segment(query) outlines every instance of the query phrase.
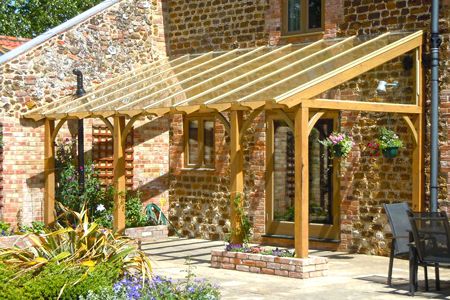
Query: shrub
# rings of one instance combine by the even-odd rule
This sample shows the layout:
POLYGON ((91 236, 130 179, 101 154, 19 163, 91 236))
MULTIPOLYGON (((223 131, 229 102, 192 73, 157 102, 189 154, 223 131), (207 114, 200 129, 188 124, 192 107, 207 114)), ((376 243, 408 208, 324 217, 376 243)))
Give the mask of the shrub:
POLYGON ((10 230, 10 224, 2 221, 0 221, 0 236, 5 236, 12 235, 14 231, 10 230))
POLYGON ((118 280, 121 266, 103 263, 97 266, 85 276, 87 267, 77 266, 72 268, 69 265, 52 263, 45 266, 39 274, 33 277, 31 273, 21 277, 11 280, 14 276, 16 270, 5 267, 4 265, 0 267, 0 299, 58 299, 78 299, 78 296, 87 295, 89 291, 98 292, 106 288, 112 288, 113 284, 118 280))
POLYGON ((80 211, 83 206, 88 208, 90 214, 93 218, 97 217, 95 209, 100 204, 104 205, 108 209, 112 204, 112 197, 113 195, 112 188, 102 188, 100 180, 92 162, 87 162, 83 170, 84 172, 85 182, 83 190, 80 188, 79 183, 80 170, 75 165, 75 151, 76 141, 67 139, 63 142, 58 142, 56 149, 56 158, 57 178, 56 197, 63 205, 75 211, 80 211))
POLYGON ((39 272, 49 263, 64 264, 68 264, 71 266, 88 266, 86 274, 97 265, 105 262, 113 264, 117 263, 123 265, 123 271, 140 273, 144 278, 151 276, 151 268, 149 259, 144 253, 138 250, 136 245, 132 244, 129 238, 114 235, 110 230, 100 228, 95 222, 90 224, 86 210, 83 209, 80 213, 68 210, 61 205, 61 208, 64 212, 59 218, 53 231, 38 235, 32 234, 27 235, 29 239, 33 242, 32 246, 23 249, 19 248, 12 248, 0 250, 0 261, 8 265, 19 268, 18 277, 30 271, 39 272), (63 222, 66 226, 61 225, 63 222), (74 219, 75 223, 71 223, 74 219))
POLYGON ((127 194, 125 215, 126 217, 126 227, 130 228, 137 227, 146 226, 150 224, 145 213, 144 213, 141 200, 140 194, 139 192, 135 194, 127 194))

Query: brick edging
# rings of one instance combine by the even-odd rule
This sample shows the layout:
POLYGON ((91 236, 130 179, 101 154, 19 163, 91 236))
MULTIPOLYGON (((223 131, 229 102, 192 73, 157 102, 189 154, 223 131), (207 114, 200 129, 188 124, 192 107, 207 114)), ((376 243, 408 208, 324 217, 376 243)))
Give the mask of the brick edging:
POLYGON ((211 255, 211 266, 214 268, 234 270, 256 273, 275 275, 287 277, 304 279, 309 278, 326 276, 328 268, 328 259, 324 257, 310 256, 307 258, 299 258, 279 257, 268 255, 244 253, 230 252, 223 250, 212 250, 211 255))

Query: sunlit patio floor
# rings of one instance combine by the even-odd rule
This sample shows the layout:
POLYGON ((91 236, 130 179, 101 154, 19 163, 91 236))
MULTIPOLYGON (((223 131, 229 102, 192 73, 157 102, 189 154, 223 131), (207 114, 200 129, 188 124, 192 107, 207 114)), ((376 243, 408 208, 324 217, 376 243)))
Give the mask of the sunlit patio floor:
MULTIPOLYGON (((334 299, 413 299, 407 295, 408 285, 408 262, 404 260, 394 260, 394 272, 393 289, 386 285, 388 262, 388 258, 384 257, 311 250, 311 254, 328 257, 330 270, 327 277, 309 279, 305 280, 219 269, 210 268, 210 253, 212 249, 223 249, 225 242, 194 239, 172 239, 142 244, 142 248, 152 259, 154 273, 175 278, 182 278, 186 276, 187 267, 186 262, 190 261, 192 271, 200 278, 206 278, 219 285, 224 299, 250 299, 254 300, 263 299, 334 299)), ((441 291, 436 292, 434 286, 434 269, 429 269, 430 292, 424 292, 423 270, 419 268, 419 289, 414 299, 450 299, 450 270, 441 268, 441 291)))

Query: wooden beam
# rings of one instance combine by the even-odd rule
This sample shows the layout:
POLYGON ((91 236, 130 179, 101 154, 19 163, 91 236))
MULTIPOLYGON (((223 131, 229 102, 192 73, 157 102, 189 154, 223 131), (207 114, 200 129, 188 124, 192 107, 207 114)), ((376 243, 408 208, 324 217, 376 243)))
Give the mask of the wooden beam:
POLYGON ((114 127, 110 121, 106 118, 102 116, 100 116, 99 119, 102 120, 109 130, 112 135, 114 135, 114 127))
POLYGON ((53 136, 55 131, 55 124, 54 120, 45 119, 44 124, 44 165, 45 187, 44 194, 44 223, 48 225, 52 224, 55 220, 55 149, 53 140, 53 136))
POLYGON ((64 118, 60 120, 54 129, 52 135, 51 139, 53 143, 55 142, 57 135, 59 131, 64 124, 67 120, 67 118, 64 118))
POLYGON ((308 135, 310 134, 315 125, 318 121, 325 113, 326 112, 320 111, 318 113, 317 111, 309 121, 308 124, 308 135))
POLYGON ((216 112, 215 115, 218 120, 222 123, 224 127, 226 132, 229 134, 231 133, 231 126, 229 122, 221 112, 216 112))
POLYGON ((129 120, 124 130, 122 136, 122 142, 125 146, 127 137, 131 130, 134 124, 140 117, 139 115, 137 116, 132 117, 130 121, 129 120))
POLYGON ((309 100, 301 100, 301 105, 305 107, 318 109, 322 109, 356 111, 381 112, 391 113, 414 114, 421 114, 421 109, 418 105, 398 104, 388 103, 368 102, 345 100, 316 99, 311 99, 309 100))
POLYGON ((284 120, 285 122, 294 133, 295 129, 294 123, 290 118, 287 113, 283 110, 278 109, 276 110, 275 110, 277 115, 281 117, 280 118, 284 120))
POLYGON ((253 110, 243 123, 240 129, 239 134, 239 141, 242 142, 244 136, 247 130, 250 126, 254 120, 263 110, 262 108, 258 108, 260 109, 253 110))
POLYGON ((309 176, 308 153, 309 142, 308 135, 309 107, 302 107, 297 110, 295 117, 295 199, 295 221, 294 225, 295 239, 294 241, 296 257, 301 258, 308 258, 309 242, 309 176))
POLYGON ((244 189, 243 162, 243 150, 239 136, 242 128, 243 120, 243 111, 231 111, 230 116, 231 131, 230 140, 230 149, 231 153, 230 158, 230 167, 231 175, 230 173, 231 185, 230 191, 231 221, 231 243, 242 243, 243 239, 241 229, 237 217, 237 212, 234 205, 234 201, 237 196, 244 197, 243 193, 244 189))
MULTIPOLYGON (((347 64, 341 66, 332 71, 317 77, 294 89, 275 98, 277 102, 285 104, 291 107, 295 106, 303 99, 308 99, 337 86, 393 59, 420 46, 423 42, 423 32, 419 31, 408 36, 386 46, 382 47, 378 50, 369 54, 363 56, 347 64)), ((353 48, 352 50, 358 47, 363 47, 367 44, 373 42, 376 38, 353 48)), ((343 53, 338 55, 340 57, 343 53)), ((337 57, 336 55, 333 59, 337 57)))
POLYGON ((123 134, 125 127, 125 117, 121 116, 114 116, 114 136, 113 140, 114 146, 114 154, 113 167, 114 181, 113 179, 115 190, 114 198, 113 221, 113 229, 118 232, 123 232, 125 229, 125 211, 126 189, 126 184, 125 169, 126 169, 124 145, 122 141, 123 134))

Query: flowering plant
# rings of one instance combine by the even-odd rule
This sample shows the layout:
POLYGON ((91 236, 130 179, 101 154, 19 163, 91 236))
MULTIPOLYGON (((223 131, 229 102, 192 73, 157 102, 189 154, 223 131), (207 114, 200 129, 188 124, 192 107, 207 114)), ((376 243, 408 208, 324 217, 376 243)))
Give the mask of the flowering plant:
POLYGON ((331 149, 332 157, 347 157, 351 150, 354 145, 354 142, 352 137, 346 133, 337 132, 333 132, 329 137, 324 140, 320 141, 319 142, 326 147, 331 149))
POLYGON ((384 150, 388 148, 402 148, 403 146, 403 142, 395 132, 384 127, 380 127, 379 135, 376 141, 379 146, 380 150, 384 150))

